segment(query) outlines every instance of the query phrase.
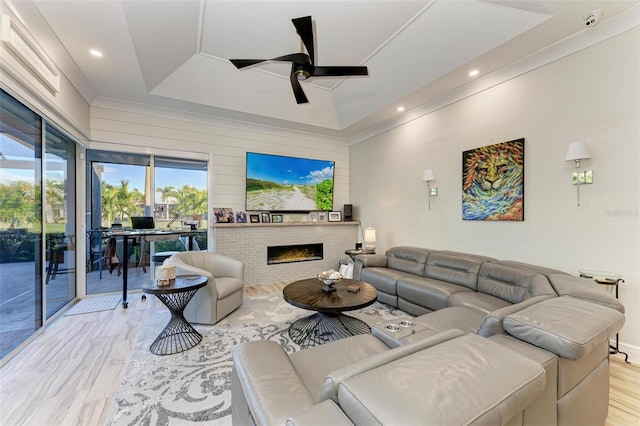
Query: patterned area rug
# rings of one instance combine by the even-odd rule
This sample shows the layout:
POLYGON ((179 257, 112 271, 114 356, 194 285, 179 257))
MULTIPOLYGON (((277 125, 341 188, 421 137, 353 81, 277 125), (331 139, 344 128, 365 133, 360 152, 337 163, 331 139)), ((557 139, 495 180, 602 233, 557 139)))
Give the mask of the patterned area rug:
POLYGON ((107 296, 90 297, 81 300, 73 306, 64 314, 65 316, 74 315, 97 312, 116 309, 115 308, 121 300, 121 295, 111 295, 107 296))
MULTIPOLYGON (((195 326, 203 336, 202 342, 194 348, 176 355, 158 356, 149 353, 149 346, 166 324, 170 313, 163 307, 148 314, 141 328, 138 340, 130 361, 110 409, 106 425, 183 425, 196 423, 207 425, 231 425, 231 394, 230 390, 232 365, 231 348, 241 342, 255 340, 275 340, 289 353, 300 349, 288 336, 289 325, 297 319, 312 313, 292 306, 283 300, 281 292, 262 296, 245 297, 243 305, 236 311, 214 326, 195 326)), ((360 319, 372 325, 411 317, 403 312, 377 302, 366 308, 348 313, 360 319)))

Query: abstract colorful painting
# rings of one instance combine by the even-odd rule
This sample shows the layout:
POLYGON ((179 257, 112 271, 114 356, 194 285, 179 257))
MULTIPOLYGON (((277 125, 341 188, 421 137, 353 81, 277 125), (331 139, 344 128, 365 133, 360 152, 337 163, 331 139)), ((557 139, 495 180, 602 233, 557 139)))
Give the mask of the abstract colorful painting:
POLYGON ((524 138, 474 149, 463 152, 462 160, 463 172, 463 191, 462 210, 463 220, 524 221, 524 138))

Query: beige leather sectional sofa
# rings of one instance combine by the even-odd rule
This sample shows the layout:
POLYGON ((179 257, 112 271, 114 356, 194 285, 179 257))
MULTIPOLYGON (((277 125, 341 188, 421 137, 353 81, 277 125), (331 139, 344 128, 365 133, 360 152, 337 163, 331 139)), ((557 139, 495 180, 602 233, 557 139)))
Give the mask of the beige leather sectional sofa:
POLYGON ((232 407, 234 424, 295 425, 318 424, 403 424, 457 425, 462 424, 519 425, 601 425, 608 414, 609 340, 624 325, 624 307, 606 291, 592 281, 543 267, 470 254, 411 247, 394 247, 383 255, 361 255, 356 258, 354 278, 370 283, 378 289, 378 300, 417 316, 409 324, 377 324, 370 335, 355 336, 288 355, 275 341, 245 342, 233 349, 232 407))

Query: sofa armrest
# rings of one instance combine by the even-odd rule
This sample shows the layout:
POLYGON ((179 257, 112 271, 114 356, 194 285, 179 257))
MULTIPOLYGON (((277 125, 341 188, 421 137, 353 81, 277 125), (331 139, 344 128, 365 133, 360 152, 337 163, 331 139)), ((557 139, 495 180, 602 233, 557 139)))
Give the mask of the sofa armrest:
POLYGON ((244 265, 241 261, 222 255, 216 254, 214 262, 214 275, 217 277, 230 277, 238 279, 242 281, 244 280, 244 265))
POLYGON ((361 263, 363 267, 387 267, 388 259, 386 255, 382 254, 362 254, 356 256, 356 261, 361 263))
POLYGON ((340 384, 338 395, 340 406, 354 424, 380 425, 389 424, 407 425, 427 423, 437 425, 503 425, 519 414, 541 394, 545 385, 545 370, 540 364, 501 345, 473 334, 467 334, 404 357, 391 363, 350 378, 340 384))
POLYGON ((592 279, 560 274, 551 274, 549 278, 550 283, 559 296, 568 296, 598 304, 614 309, 624 314, 625 310, 624 305, 612 295, 602 288, 599 284, 595 283, 592 279))
POLYGON ((369 357, 335 370, 329 374, 323 383, 320 397, 320 401, 328 399, 338 402, 338 387, 341 382, 346 379, 389 363, 413 353, 461 336, 466 334, 459 330, 452 329, 409 344, 403 345, 369 357))
MULTIPOLYGON (((313 406, 315 402, 301 381, 287 354, 278 343, 271 341, 252 341, 233 346, 232 353, 234 373, 237 377, 237 382, 241 387, 251 414, 257 425, 265 425, 284 424, 290 415, 293 407, 300 410, 313 406)), ((239 394, 240 389, 236 389, 234 393, 239 394)))
POLYGON ((329 400, 325 400, 314 406, 288 419, 285 426, 325 425, 340 426, 353 426, 353 423, 349 419, 333 401, 329 400))
POLYGON ((363 268, 370 267, 387 267, 387 256, 383 254, 362 254, 355 256, 354 263, 353 278, 360 281, 361 272, 363 268))
POLYGON ((550 295, 542 295, 529 298, 522 302, 494 310, 494 311, 486 315, 480 327, 477 332, 477 334, 483 337, 489 337, 496 334, 507 334, 503 327, 503 321, 505 317, 542 301, 555 297, 550 295))
POLYGON ((544 301, 507 316, 503 322, 504 329, 511 335, 519 339, 552 352, 562 357, 573 360, 580 359, 591 352, 598 345, 607 340, 621 329, 625 320, 624 315, 618 311, 601 305, 566 296, 562 296, 544 301))

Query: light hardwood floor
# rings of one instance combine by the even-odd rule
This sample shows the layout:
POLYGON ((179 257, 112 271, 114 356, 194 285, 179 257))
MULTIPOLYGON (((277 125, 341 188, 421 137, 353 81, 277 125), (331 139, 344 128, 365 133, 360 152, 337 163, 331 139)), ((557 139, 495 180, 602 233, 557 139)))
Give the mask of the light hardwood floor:
MULTIPOLYGON (((141 325, 145 318, 159 302, 151 296, 144 302, 140 302, 140 294, 130 294, 129 309, 124 310, 119 305, 115 310, 61 317, 53 323, 24 350, 0 369, 0 425, 6 426, 29 425, 81 425, 85 426, 102 425, 106 418, 110 404, 125 370, 141 325)), ((624 363, 621 358, 614 355, 611 359, 610 406, 606 426, 640 425, 640 367, 624 363)), ((282 290, 283 284, 245 287, 245 295, 250 296, 282 290)))

